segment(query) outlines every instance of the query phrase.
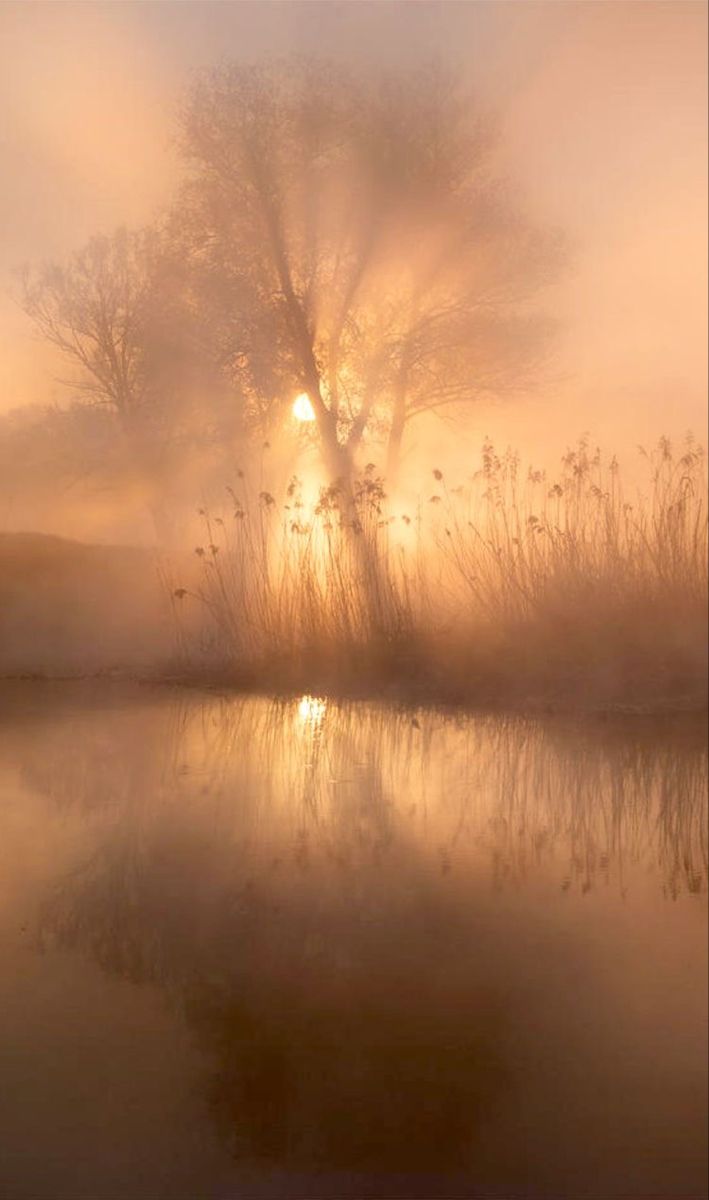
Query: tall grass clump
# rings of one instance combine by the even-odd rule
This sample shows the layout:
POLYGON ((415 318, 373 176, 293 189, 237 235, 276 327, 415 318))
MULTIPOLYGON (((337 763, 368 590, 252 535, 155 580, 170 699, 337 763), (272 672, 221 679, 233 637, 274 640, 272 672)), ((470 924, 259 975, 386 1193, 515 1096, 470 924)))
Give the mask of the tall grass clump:
MULTIPOLYGON (((295 680, 303 672, 356 672, 365 662, 370 672, 387 656, 387 647, 406 645, 415 634, 405 575, 390 569, 396 553, 388 535, 389 522, 383 514, 384 492, 371 467, 347 494, 337 483, 320 489, 316 501, 306 506, 301 480, 292 477, 279 503, 269 491, 252 489, 246 476, 240 472, 239 486, 226 489, 230 507, 220 516, 199 509, 205 541, 194 550, 202 569, 193 588, 178 587, 173 594, 180 603, 189 597, 197 600, 208 621, 199 627, 199 646, 182 632, 182 645, 206 665, 242 676, 266 675, 295 680)), ((182 603, 175 610, 183 618, 182 603)))
POLYGON ((293 478, 279 501, 270 492, 252 492, 244 476, 229 493, 230 509, 219 516, 201 510, 205 540, 196 550, 197 574, 174 591, 176 611, 193 668, 263 685, 323 686, 422 693, 444 700, 483 703, 697 707, 705 702, 707 570, 706 464, 703 450, 689 438, 679 455, 664 438, 651 454, 640 451, 641 481, 628 485, 615 458, 608 459, 583 440, 564 456, 558 476, 523 468, 515 452, 499 454, 486 442, 477 469, 458 482, 434 467, 432 494, 407 506, 387 499, 384 483, 369 465, 346 503, 338 486, 322 488, 315 502, 306 506, 300 481, 293 478))

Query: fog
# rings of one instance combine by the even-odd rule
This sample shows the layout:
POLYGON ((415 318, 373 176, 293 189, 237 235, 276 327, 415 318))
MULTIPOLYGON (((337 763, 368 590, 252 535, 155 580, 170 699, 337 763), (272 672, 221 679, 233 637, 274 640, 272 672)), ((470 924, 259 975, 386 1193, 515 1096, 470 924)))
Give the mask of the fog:
MULTIPOLYGON (((634 561, 624 610, 649 612, 649 590, 671 577, 683 591, 660 605, 674 616, 702 590, 703 457, 685 434, 704 435, 707 377, 706 8, 698 4, 5 4, 0 13, 0 95, 4 114, 0 329, 0 533, 32 532, 170 550, 174 597, 196 595, 241 663, 246 653, 233 606, 249 611, 257 645, 276 644, 299 622, 309 644, 338 642, 321 612, 390 642, 409 619, 428 631, 495 608, 510 585, 548 615, 547 594, 578 611, 593 590, 620 593, 614 563, 634 561), (351 537, 331 555, 332 505, 343 528, 369 529, 355 553, 351 537), (194 576, 221 553, 231 572, 229 587, 194 576), (331 566, 354 573, 333 601, 331 566), (314 420, 298 421, 292 405, 300 393, 314 420), (496 568, 478 562, 480 546, 495 546, 496 568), (536 531, 547 534, 547 557, 530 548, 536 531), (230 540, 234 517, 248 530, 237 547, 230 540), (662 434, 672 439, 651 458, 662 434)), ((37 542, 12 549, 10 577, 33 584, 44 550, 37 542)), ((505 620, 526 624, 511 591, 505 620)), ((13 604, 26 605, 21 582, 13 584, 13 604)))
POLYGON ((707 13, 706 3, 371 0, 4 2, 0 4, 0 729, 0 1056, 7 1084, 0 1102, 0 1194, 19 1200, 172 1200, 240 1195, 245 1200, 427 1200, 470 1197, 697 1197, 706 1178, 707 712, 709 549, 707 454, 707 13))
MULTIPOLYGON (((607 442, 620 433, 631 442, 673 427, 703 429, 706 379, 706 8, 700 3, 648 4, 209 4, 3 4, 0 16, 0 94, 3 111, 0 267, 5 271, 27 260, 68 254, 94 233, 146 221, 167 198, 178 169, 174 143, 174 107, 193 73, 228 56, 246 60, 303 51, 343 62, 402 64, 436 57, 455 64, 499 113, 511 169, 544 215, 569 231, 574 245, 574 267, 557 300, 563 323, 557 377, 532 404, 519 404, 513 414, 485 414, 486 431, 520 429, 532 440, 538 422, 563 413, 562 443, 586 428, 607 442)), ((0 409, 61 395, 25 321, 6 297, 0 325, 0 409)))

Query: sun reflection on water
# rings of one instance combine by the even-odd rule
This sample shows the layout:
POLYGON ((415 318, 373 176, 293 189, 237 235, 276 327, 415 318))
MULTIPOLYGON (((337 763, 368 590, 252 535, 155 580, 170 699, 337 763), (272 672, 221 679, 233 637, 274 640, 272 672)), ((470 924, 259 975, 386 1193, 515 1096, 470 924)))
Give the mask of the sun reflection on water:
POLYGON ((298 707, 298 717, 301 724, 311 731, 319 730, 322 725, 325 715, 327 707, 327 700, 307 694, 301 698, 298 707))

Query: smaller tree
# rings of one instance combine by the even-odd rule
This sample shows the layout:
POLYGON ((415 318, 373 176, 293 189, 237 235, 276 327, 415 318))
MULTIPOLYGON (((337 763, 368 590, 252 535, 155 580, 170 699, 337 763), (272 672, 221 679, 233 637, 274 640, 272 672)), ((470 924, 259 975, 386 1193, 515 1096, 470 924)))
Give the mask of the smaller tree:
POLYGON ((64 265, 53 263, 23 272, 23 307, 38 329, 80 372, 71 382, 72 388, 114 411, 126 433, 133 429, 145 404, 147 385, 145 326, 154 289, 159 247, 158 236, 152 231, 129 232, 122 228, 111 236, 96 236, 64 265))
POLYGON ((169 452, 178 424, 178 397, 184 386, 184 373, 191 350, 189 316, 181 302, 180 281, 163 236, 155 229, 132 231, 120 229, 110 236, 97 236, 63 265, 53 263, 22 272, 22 305, 42 335, 59 350, 73 370, 71 377, 61 381, 86 403, 104 409, 114 420, 114 427, 150 494, 149 506, 159 540, 169 539, 171 531, 164 495, 169 452))

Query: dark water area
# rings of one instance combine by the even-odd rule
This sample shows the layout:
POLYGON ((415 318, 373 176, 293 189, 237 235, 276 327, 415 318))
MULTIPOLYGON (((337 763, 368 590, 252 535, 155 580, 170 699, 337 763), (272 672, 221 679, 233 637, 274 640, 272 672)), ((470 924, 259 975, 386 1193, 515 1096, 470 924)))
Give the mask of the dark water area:
POLYGON ((226 1198, 257 1200, 494 1197, 694 1198, 706 1195, 707 1043, 707 760, 705 723, 694 719, 573 720, 451 715, 305 697, 288 702, 94 682, 81 684, 25 682, 0 687, 0 1194, 10 1200, 226 1198))

